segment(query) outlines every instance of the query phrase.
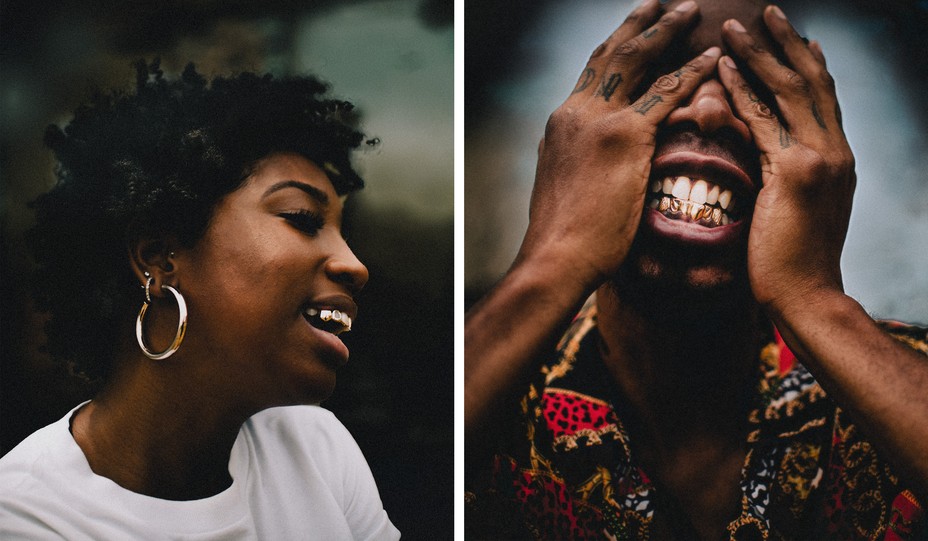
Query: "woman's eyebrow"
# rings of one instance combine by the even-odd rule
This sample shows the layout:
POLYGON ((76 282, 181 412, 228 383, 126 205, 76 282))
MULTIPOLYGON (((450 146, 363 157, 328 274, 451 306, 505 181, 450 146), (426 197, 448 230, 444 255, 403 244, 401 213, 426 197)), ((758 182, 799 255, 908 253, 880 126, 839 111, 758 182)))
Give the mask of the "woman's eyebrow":
POLYGON ((329 201, 329 198, 327 194, 315 187, 306 183, 294 180, 285 180, 274 184, 266 190, 262 197, 262 199, 267 197, 277 191, 288 188, 295 188, 303 191, 318 201, 323 206, 327 205, 329 201))

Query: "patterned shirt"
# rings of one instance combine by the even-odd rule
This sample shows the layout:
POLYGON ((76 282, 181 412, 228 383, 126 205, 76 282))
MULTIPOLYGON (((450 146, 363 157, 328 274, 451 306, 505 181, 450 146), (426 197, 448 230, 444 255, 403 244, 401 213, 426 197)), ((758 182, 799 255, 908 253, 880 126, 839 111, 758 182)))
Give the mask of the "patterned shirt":
MULTIPOLYGON (((556 357, 543 365, 538 379, 520 402, 523 419, 516 442, 505 454, 497 454, 491 471, 477 482, 481 489, 465 493, 467 538, 506 539, 588 539, 649 540, 654 514, 672 514, 655 484, 637 461, 621 418, 623 405, 599 352, 595 302, 587 302, 559 344, 556 357)), ((759 353, 759 382, 748 422, 747 453, 742 469, 740 514, 727 525, 731 540, 779 539, 908 540, 928 535, 924 510, 903 479, 884 461, 843 410, 828 399, 820 386, 776 334, 759 353)), ((882 327, 896 338, 928 356, 928 335, 925 330, 883 321, 882 327)))

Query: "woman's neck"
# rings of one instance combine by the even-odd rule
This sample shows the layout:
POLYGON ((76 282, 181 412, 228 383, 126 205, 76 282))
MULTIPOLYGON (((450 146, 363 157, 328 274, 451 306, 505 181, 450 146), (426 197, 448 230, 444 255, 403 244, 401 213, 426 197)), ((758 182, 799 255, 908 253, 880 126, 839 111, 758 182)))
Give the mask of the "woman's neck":
POLYGON ((228 469, 230 453, 241 426, 252 412, 231 410, 227 405, 211 396, 195 380, 175 371, 169 374, 166 367, 141 358, 118 364, 120 368, 95 399, 76 412, 72 420, 71 433, 96 474, 110 479, 132 492, 169 500, 191 500, 212 496, 229 487, 232 481, 228 469))

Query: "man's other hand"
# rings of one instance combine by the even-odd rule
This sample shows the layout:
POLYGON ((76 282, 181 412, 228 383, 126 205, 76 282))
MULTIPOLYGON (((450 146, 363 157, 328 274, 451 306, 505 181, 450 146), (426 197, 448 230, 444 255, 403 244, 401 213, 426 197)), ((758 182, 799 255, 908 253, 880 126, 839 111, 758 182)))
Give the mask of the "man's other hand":
POLYGON ((779 61, 772 52, 764 49, 733 18, 723 25, 723 36, 735 54, 766 87, 780 112, 776 114, 758 98, 757 90, 749 85, 731 57, 723 57, 719 63, 719 74, 732 98, 738 114, 748 125, 761 152, 762 186, 756 201, 748 245, 748 268, 753 294, 762 305, 776 313, 812 302, 820 294, 832 295, 843 290, 840 266, 840 258, 847 231, 856 179, 853 155, 843 132, 833 79, 827 71, 821 49, 816 42, 808 42, 798 35, 779 8, 769 5, 764 13, 764 21, 785 55, 788 66, 779 61))

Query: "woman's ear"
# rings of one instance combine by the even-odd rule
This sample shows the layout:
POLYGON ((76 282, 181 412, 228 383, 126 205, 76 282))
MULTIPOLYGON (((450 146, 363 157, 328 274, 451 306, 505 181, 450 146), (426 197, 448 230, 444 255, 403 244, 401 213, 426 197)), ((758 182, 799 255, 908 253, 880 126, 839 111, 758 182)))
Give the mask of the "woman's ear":
POLYGON ((132 268, 140 283, 144 287, 150 275, 153 281, 150 291, 152 296, 164 296, 160 288, 165 284, 176 286, 176 258, 173 248, 176 243, 172 240, 158 239, 139 239, 129 244, 129 257, 132 268))

